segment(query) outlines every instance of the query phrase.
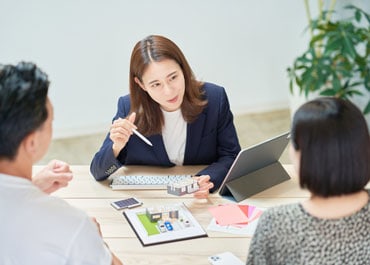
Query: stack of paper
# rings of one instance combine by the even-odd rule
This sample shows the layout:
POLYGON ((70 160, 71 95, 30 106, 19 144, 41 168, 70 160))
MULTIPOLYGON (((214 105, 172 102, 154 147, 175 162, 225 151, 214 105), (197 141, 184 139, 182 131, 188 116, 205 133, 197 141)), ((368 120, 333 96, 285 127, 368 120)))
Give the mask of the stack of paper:
POLYGON ((226 204, 209 208, 209 210, 214 217, 211 222, 207 229, 211 230, 236 234, 251 235, 254 233, 258 220, 264 209, 260 208, 250 205, 226 204))

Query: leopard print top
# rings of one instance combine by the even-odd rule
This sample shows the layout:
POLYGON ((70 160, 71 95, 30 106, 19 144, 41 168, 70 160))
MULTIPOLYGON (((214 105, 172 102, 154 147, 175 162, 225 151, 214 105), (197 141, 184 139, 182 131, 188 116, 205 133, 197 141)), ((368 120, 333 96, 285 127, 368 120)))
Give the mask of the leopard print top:
MULTIPOLYGON (((285 205, 269 209, 261 216, 256 230, 251 242, 247 262, 248 265, 256 264, 257 265, 269 264, 277 265, 282 264, 286 265, 291 264, 310 264, 314 265, 321 264, 332 264, 359 265, 370 264, 370 199, 369 201, 362 209, 350 216, 337 219, 322 219, 314 217, 305 211, 301 204, 295 204, 285 205)), ((369 196, 370 197, 370 190, 368 190, 369 196)))

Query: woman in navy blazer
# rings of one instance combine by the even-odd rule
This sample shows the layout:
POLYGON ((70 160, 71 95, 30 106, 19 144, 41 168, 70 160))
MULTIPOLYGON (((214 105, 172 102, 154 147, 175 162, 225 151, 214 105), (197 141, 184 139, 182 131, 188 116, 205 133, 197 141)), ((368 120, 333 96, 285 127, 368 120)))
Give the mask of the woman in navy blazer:
POLYGON ((224 88, 211 83, 197 81, 181 50, 170 40, 162 36, 150 35, 136 44, 131 55, 130 70, 130 94, 119 98, 118 109, 109 132, 100 149, 95 155, 91 163, 90 170, 96 180, 104 180, 121 166, 126 165, 144 165, 165 166, 169 167, 177 165, 209 165, 196 174, 201 189, 193 195, 198 198, 204 198, 219 187, 239 151, 240 147, 233 120, 233 115, 230 110, 229 102, 224 88), (149 145, 133 133, 133 129, 137 129, 150 140, 153 146, 149 145))

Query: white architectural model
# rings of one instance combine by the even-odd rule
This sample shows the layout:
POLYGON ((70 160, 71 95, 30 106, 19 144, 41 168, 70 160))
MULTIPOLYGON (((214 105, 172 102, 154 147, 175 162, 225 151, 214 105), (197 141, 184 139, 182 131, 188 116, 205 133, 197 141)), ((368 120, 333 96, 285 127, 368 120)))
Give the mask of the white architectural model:
POLYGON ((197 181, 193 179, 187 179, 185 180, 167 185, 167 193, 179 196, 186 194, 189 194, 199 190, 199 186, 197 181))

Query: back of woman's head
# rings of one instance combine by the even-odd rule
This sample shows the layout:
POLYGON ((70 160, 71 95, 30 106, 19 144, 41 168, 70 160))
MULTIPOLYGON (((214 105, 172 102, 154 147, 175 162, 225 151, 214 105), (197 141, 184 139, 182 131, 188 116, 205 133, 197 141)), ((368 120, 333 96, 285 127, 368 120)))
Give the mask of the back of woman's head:
POLYGON ((341 195, 356 192, 364 188, 370 179, 370 140, 369 133, 366 122, 363 115, 360 110, 349 101, 330 97, 325 97, 313 100, 304 104, 298 109, 293 118, 291 133, 293 147, 301 153, 299 178, 301 187, 310 190, 313 194, 325 197, 341 195))

